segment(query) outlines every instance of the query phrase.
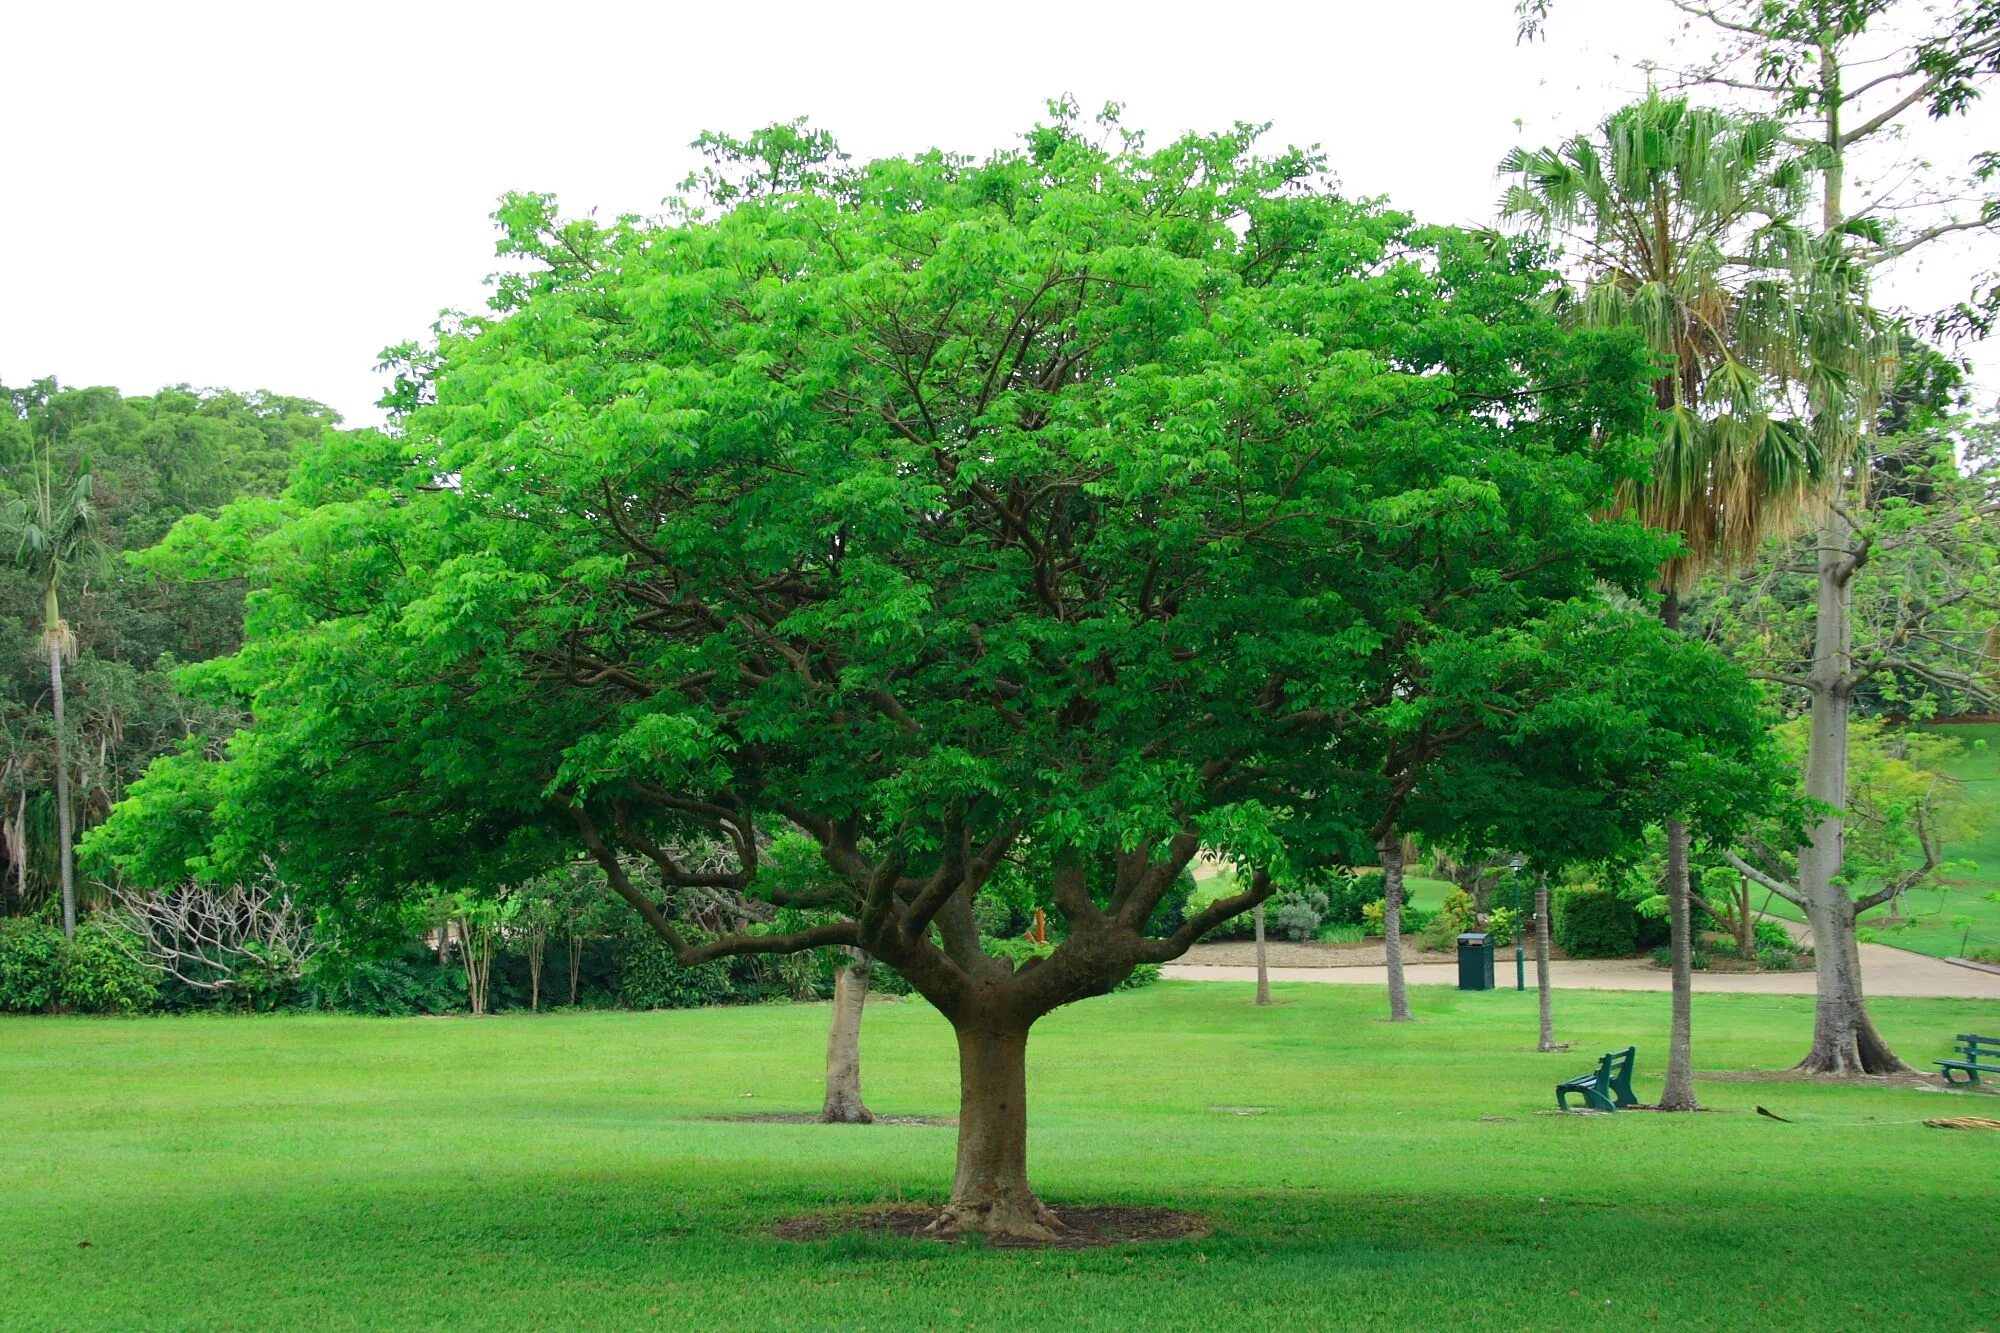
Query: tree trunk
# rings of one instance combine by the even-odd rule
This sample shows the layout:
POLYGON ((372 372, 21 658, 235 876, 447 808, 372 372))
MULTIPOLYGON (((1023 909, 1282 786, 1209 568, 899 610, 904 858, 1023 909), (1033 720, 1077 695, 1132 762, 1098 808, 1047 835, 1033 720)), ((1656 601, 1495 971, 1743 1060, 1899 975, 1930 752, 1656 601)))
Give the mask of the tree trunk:
POLYGON ((1403 850, 1400 836, 1392 833, 1378 842, 1378 854, 1383 871, 1384 891, 1384 942, 1391 1021, 1409 1021, 1411 1017, 1403 966, 1401 936, 1401 912, 1403 893, 1403 850))
POLYGON ((77 907, 74 881, 73 820, 65 735, 61 621, 53 618, 47 625, 46 642, 48 650, 52 701, 62 930, 66 938, 74 938, 77 907))
POLYGON ((1268 975, 1264 904, 1259 902, 1253 910, 1257 980, 1256 985, 1255 1004, 1266 1007, 1272 1003, 1268 975))
POLYGON ((1538 1051, 1546 1053, 1556 1050, 1552 1020, 1550 972, 1550 957, 1549 891, 1546 876, 1537 874, 1535 894, 1535 927, 1539 1014, 1539 1034, 1538 1051))
POLYGON ((961 1073, 961 1104, 956 1168, 950 1201, 931 1229, 945 1234, 964 1232, 1038 1240, 1051 1240, 1059 1223, 1033 1192, 1026 1175, 1026 1027, 981 1026, 973 1019, 957 1028, 961 1073))
POLYGON ((531 929, 528 936, 528 952, 527 959, 531 988, 531 1012, 538 1012, 541 982, 545 959, 546 930, 539 926, 531 929))
POLYGON ((580 965, 585 942, 582 936, 572 933, 566 937, 568 970, 568 1003, 572 1008, 578 1003, 580 965))
POLYGON ((860 1071, 860 1036, 865 1002, 872 970, 872 957, 860 949, 843 949, 848 961, 837 967, 826 1061, 826 1086, 821 1119, 824 1123, 872 1123, 873 1117, 862 1102, 860 1071))
POLYGON ((1665 1111, 1692 1111, 1698 1109, 1693 1086, 1691 1052, 1692 929, 1688 858, 1688 833, 1684 822, 1673 818, 1666 823, 1671 967, 1671 1027, 1666 1079, 1658 1109, 1665 1111))
POLYGON ((1735 906, 1736 919, 1734 923, 1739 958, 1747 961, 1755 958, 1755 941, 1750 882, 1746 876, 1739 875, 1735 906))
POLYGON ((1910 1068, 1884 1043, 1866 1014, 1855 929, 1855 906, 1847 887, 1836 881, 1844 860, 1844 809, 1848 799, 1848 731, 1851 702, 1851 578, 1857 566, 1851 559, 1855 539, 1850 523, 1834 508, 1820 524, 1806 794, 1835 812, 1815 825, 1798 858, 1798 884, 1812 932, 1818 978, 1813 1046, 1797 1067, 1804 1072, 1842 1075, 1908 1073, 1910 1068))

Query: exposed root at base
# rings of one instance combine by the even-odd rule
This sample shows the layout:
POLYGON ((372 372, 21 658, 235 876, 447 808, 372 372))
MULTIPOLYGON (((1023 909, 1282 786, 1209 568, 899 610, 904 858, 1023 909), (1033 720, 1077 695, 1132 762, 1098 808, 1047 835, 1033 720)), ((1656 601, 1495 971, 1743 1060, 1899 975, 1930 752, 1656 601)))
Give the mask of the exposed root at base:
POLYGON ((1064 1223, 1031 1195, 1027 1200, 1008 1200, 980 1203, 950 1203, 925 1229, 926 1233, 940 1239, 952 1239, 975 1233, 991 1240, 1041 1245, 1052 1243, 1065 1228, 1064 1223))
POLYGON ((1042 1208, 1041 1213, 1052 1221, 1044 1238, 974 1230, 963 1226, 953 1231, 941 1227, 953 1210, 935 1206, 895 1205, 871 1209, 813 1214, 785 1219, 772 1228, 772 1235, 792 1241, 816 1241, 842 1236, 871 1236, 957 1244, 974 1235, 995 1248, 1082 1249, 1207 1236, 1210 1224, 1198 1215, 1171 1209, 1139 1207, 1063 1208, 1059 1217, 1042 1208))

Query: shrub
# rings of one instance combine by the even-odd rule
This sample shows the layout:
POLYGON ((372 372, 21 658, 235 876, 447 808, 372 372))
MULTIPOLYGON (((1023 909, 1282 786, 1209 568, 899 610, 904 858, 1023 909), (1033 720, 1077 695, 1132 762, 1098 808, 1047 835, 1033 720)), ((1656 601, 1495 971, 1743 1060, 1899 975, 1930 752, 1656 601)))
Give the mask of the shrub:
POLYGON ((1496 948, 1512 944, 1520 925, 1515 912, 1511 907, 1497 907, 1488 912, 1485 929, 1492 937, 1492 943, 1496 948))
POLYGON ((66 1010, 82 1013, 133 1013, 155 1008, 159 999, 158 974, 137 959, 138 942, 133 937, 119 938, 112 927, 91 920, 80 924, 74 938, 66 941, 57 926, 39 920, 0 920, 0 1011, 26 1013, 66 1010))
POLYGON ((1274 896, 1275 910, 1267 911, 1267 924, 1271 933, 1289 940, 1302 941, 1311 939, 1326 914, 1328 899, 1324 893, 1309 889, 1287 891, 1274 896))
POLYGON ((618 993, 620 1003, 634 1009, 662 1009, 691 1008, 728 1002, 737 997, 727 960, 715 960, 690 968, 678 965, 666 943, 648 927, 636 925, 619 934, 617 947, 618 993))
POLYGON ((0 1011, 15 1013, 52 1012, 57 1006, 61 988, 60 976, 65 943, 59 929, 42 921, 24 919, 0 919, 0 1011))
MULTIPOLYGON (((1425 911, 1405 902, 1401 914, 1402 931, 1405 937, 1421 933, 1439 914, 1425 911)), ((1384 934, 1385 899, 1378 899, 1363 906, 1364 927, 1368 935, 1380 937, 1384 934)))
POLYGON ((361 1015, 391 1017, 444 1014, 464 1011, 468 1005, 466 981, 462 968, 441 962, 428 947, 415 943, 400 954, 387 957, 341 955, 331 950, 318 956, 305 981, 306 999, 311 1007, 361 1015))
POLYGON ((1323 919, 1334 924, 1364 925, 1367 903, 1380 901, 1383 894, 1379 875, 1361 875, 1348 871, 1342 871, 1315 885, 1328 901, 1323 919))
POLYGON ((1156 905, 1150 917, 1146 933, 1155 937, 1169 937, 1184 925, 1190 900, 1196 889, 1196 884, 1192 874, 1184 868, 1156 905))
POLYGON ((1323 923, 1316 933, 1316 939, 1330 943, 1347 945, 1363 943, 1366 937, 1365 927, 1357 923, 1323 923))
POLYGON ((2000 947, 1981 946, 1970 950, 1965 956, 1971 961, 1993 964, 2000 964, 2000 947))
POLYGON ((1625 957, 1635 952, 1638 946, 1638 915, 1634 907, 1612 891, 1592 883, 1559 886, 1552 897, 1552 939, 1572 958, 1625 957))
POLYGON ((1755 959, 1759 967, 1766 970, 1785 971, 1793 970, 1798 956, 1789 948, 1759 947, 1755 952, 1755 959))
POLYGON ((1753 939, 1755 947, 1760 950, 1767 948, 1783 950, 1789 952, 1795 951, 1797 947, 1791 934, 1783 925, 1775 921, 1760 919, 1753 923, 1753 939))
MULTIPOLYGON (((1650 956, 1652 961, 1662 967, 1672 967, 1671 945, 1663 945, 1652 949, 1650 956)), ((1697 971, 1708 970, 1710 963, 1709 955, 1701 947, 1695 947, 1691 952, 1691 970, 1697 971)))

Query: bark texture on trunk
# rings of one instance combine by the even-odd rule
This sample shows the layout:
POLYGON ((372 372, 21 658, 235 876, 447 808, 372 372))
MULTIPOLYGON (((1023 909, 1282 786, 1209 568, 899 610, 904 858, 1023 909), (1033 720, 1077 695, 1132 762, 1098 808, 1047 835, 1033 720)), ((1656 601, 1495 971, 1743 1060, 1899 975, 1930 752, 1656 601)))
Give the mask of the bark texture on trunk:
POLYGON ((73 821, 64 718, 65 708, 60 621, 51 621, 47 636, 52 702, 62 927, 65 937, 74 937, 77 915, 77 905, 74 882, 73 821))
POLYGON ((873 1118, 861 1099, 860 1038, 865 1002, 872 972, 872 959, 864 950, 846 948, 847 961, 837 969, 826 1057, 826 1086, 821 1118, 822 1123, 872 1123, 873 1118))
POLYGON ((1257 978, 1256 982, 1255 1003, 1261 1006, 1272 1004, 1268 977, 1264 904, 1258 903, 1253 910, 1254 916, 1255 951, 1257 978))
POLYGON ((1550 969, 1549 891, 1546 876, 1537 875, 1535 894, 1535 928, 1539 1018, 1539 1033, 1538 1050, 1546 1053, 1556 1050, 1552 1020, 1550 969))
POLYGON ((1689 881, 1688 834, 1685 822, 1673 818, 1666 824, 1671 967, 1671 1025, 1667 1074, 1659 1108, 1664 1111, 1692 1111, 1698 1109, 1693 1087, 1691 1053, 1692 929, 1689 881))
POLYGON ((1805 793, 1836 812, 1814 826, 1798 858, 1798 886, 1812 932, 1816 963, 1817 991, 1813 1045, 1797 1068, 1804 1072, 1843 1075, 1905 1073, 1910 1069, 1882 1040, 1867 1015, 1863 993, 1852 895, 1837 879, 1844 860, 1844 809, 1848 799, 1848 735, 1853 686, 1851 670, 1851 579, 1858 568, 1852 526, 1838 509, 1831 509, 1819 527, 1814 658, 1811 675, 1810 724, 1805 793))
POLYGON ((1401 912, 1403 893, 1404 858, 1400 835, 1392 834, 1378 842, 1378 854, 1383 871, 1384 891, 1384 942, 1391 1021, 1409 1021, 1412 1017, 1409 1006, 1402 954, 1401 912))
POLYGON ((971 1232, 1038 1240, 1051 1240, 1059 1224, 1029 1186, 1026 1168, 1026 1027, 963 1025, 957 1027, 961 1075, 961 1104, 956 1167, 950 1201, 932 1229, 944 1233, 971 1232))

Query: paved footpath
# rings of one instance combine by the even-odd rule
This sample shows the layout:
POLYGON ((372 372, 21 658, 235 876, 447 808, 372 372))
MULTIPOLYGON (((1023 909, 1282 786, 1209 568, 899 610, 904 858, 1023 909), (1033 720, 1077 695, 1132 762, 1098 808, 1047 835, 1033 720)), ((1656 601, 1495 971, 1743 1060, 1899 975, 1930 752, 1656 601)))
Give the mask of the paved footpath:
MULTIPOLYGON (((2000 1000, 2000 974, 1962 967, 1886 945, 1859 945, 1866 994, 1873 996, 1968 998, 2000 1000)), ((1570 960, 1551 962, 1551 985, 1556 988, 1660 991, 1670 990, 1670 974, 1642 960, 1570 960)), ((1812 995, 1815 989, 1814 973, 1809 967, 1801 971, 1760 973, 1694 972, 1695 991, 1812 995)), ((1272 967, 1269 972, 1272 982, 1308 982, 1386 986, 1386 968, 1379 966, 1272 967)), ((1213 966, 1183 963, 1165 965, 1162 975, 1175 980, 1255 982, 1253 966, 1213 966)), ((1409 984, 1457 985, 1456 964, 1407 964, 1405 971, 1409 984)), ((1496 984, 1511 987, 1515 979, 1512 951, 1506 951, 1496 962, 1496 984)), ((1527 984, 1534 985, 1534 961, 1527 959, 1527 984)))

